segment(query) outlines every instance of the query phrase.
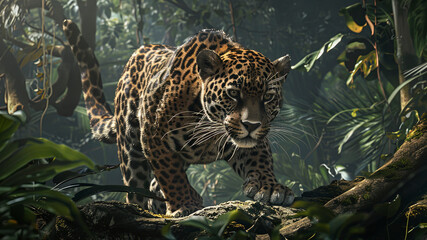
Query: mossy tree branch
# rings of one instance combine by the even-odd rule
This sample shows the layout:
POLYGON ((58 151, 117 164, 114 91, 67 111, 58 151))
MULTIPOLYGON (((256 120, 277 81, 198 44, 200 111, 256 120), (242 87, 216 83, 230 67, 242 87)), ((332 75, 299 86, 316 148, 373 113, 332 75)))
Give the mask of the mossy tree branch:
MULTIPOLYGON (((368 177, 349 190, 327 202, 324 206, 338 214, 348 212, 371 211, 376 204, 391 200, 398 193, 401 197, 403 202, 407 203, 414 200, 414 197, 425 193, 427 185, 427 179, 425 176, 427 173, 427 114, 424 114, 421 121, 412 130, 408 135, 406 140, 395 154, 392 159, 368 177)), ((298 232, 303 231, 311 226, 311 221, 306 217, 294 223, 284 227, 280 231, 281 235, 285 237, 290 237, 298 232)))

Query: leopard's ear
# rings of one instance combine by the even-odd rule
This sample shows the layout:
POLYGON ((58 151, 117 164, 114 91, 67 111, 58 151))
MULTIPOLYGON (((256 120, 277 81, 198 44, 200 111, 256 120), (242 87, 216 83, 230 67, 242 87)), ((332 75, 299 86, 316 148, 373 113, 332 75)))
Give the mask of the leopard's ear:
POLYGON ((285 56, 279 58, 273 62, 273 64, 277 73, 277 77, 283 77, 283 79, 285 79, 291 68, 291 64, 290 63, 291 59, 289 55, 285 55, 285 56))
POLYGON ((211 50, 205 49, 204 48, 197 56, 197 63, 199 70, 199 74, 202 79, 205 80, 209 77, 219 72, 223 65, 222 61, 217 53, 211 50))

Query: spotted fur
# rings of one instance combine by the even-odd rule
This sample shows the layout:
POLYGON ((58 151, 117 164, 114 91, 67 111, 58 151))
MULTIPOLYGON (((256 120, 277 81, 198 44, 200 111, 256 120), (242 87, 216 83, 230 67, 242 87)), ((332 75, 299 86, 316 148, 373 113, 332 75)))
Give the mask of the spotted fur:
MULTIPOLYGON (((103 142, 117 142, 122 174, 125 185, 150 189, 166 199, 166 213, 175 216, 186 215, 202 207, 202 199, 189 183, 185 171, 189 164, 211 162, 223 158, 245 181, 243 189, 247 196, 256 200, 278 205, 291 204, 294 198, 291 190, 277 183, 274 176, 271 150, 266 136, 269 131, 271 122, 279 112, 282 101, 282 84, 290 68, 290 58, 285 56, 273 62, 258 52, 243 47, 226 36, 223 31, 203 30, 177 48, 161 45, 146 45, 135 51, 124 68, 123 74, 118 83, 115 98, 115 114, 111 113, 103 95, 101 78, 96 59, 74 23, 66 19, 63 28, 80 66, 85 100, 93 134, 103 142)), ((140 204, 144 208, 160 211, 164 210, 165 206, 133 194, 128 194, 127 201, 140 204)))

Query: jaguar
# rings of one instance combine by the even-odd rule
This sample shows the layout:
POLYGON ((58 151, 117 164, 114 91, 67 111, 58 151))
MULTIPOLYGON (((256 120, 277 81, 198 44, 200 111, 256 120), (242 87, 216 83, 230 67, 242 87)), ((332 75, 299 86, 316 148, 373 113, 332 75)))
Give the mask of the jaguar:
POLYGON ((146 209, 176 217, 187 215, 203 207, 202 198, 190 184, 185 171, 190 164, 206 164, 220 159, 225 160, 244 181, 242 188, 245 195, 254 200, 275 205, 287 205, 293 203, 294 195, 290 189, 278 183, 274 175, 272 153, 267 135, 271 127, 271 123, 278 114, 282 105, 282 86, 290 70, 290 57, 286 55, 273 61, 256 51, 245 48, 219 30, 202 30, 178 47, 154 44, 142 46, 134 52, 125 66, 121 77, 118 82, 114 102, 114 114, 105 100, 98 62, 92 50, 82 36, 76 24, 66 19, 63 24, 63 30, 77 60, 80 69, 84 99, 93 135, 98 140, 108 143, 117 143, 120 166, 124 184, 133 187, 149 189, 167 200, 162 202, 133 193, 127 193, 126 202, 135 203, 146 209))

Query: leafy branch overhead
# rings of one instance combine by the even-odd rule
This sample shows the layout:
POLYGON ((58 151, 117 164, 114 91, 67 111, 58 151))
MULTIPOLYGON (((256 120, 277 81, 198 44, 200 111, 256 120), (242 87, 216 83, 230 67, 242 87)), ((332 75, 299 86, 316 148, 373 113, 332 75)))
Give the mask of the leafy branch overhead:
POLYGON ((333 37, 323 45, 320 49, 309 54, 302 59, 296 64, 292 66, 292 69, 297 70, 301 70, 310 71, 316 61, 317 60, 325 53, 327 53, 338 45, 341 41, 344 36, 343 34, 339 33, 333 37))

